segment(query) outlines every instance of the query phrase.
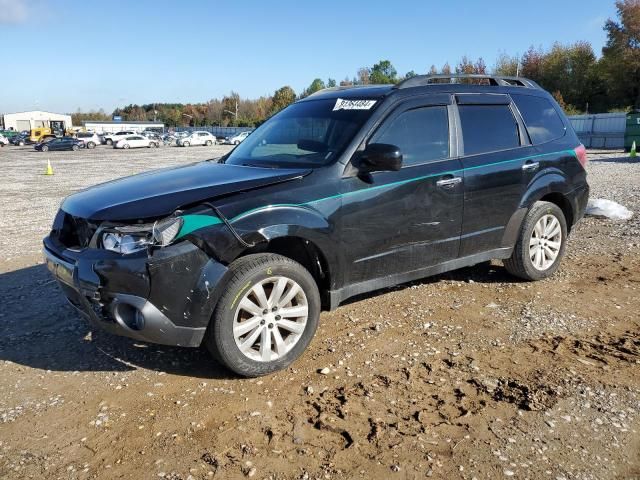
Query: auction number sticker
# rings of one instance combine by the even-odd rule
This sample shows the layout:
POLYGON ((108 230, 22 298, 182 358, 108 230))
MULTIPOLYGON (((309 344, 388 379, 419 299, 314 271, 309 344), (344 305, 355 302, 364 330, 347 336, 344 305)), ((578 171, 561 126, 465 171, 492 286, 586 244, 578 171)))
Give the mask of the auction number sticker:
POLYGON ((372 108, 375 104, 377 100, 369 100, 361 99, 351 100, 338 98, 334 107, 332 111, 345 110, 368 110, 372 108))

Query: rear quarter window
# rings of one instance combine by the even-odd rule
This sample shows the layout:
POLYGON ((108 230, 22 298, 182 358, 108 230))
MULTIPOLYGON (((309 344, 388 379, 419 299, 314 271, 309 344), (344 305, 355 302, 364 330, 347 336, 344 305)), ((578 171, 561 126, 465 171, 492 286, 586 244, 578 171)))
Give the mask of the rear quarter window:
POLYGON ((563 137, 566 132, 566 128, 558 113, 550 101, 546 98, 528 95, 512 94, 511 96, 522 116, 527 130, 533 144, 539 144, 548 142, 563 137))

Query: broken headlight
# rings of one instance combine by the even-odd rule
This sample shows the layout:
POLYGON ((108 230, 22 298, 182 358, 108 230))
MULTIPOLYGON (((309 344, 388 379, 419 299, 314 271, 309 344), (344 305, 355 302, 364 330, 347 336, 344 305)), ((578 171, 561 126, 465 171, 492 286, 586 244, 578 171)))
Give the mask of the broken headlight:
POLYGON ((109 250, 123 254, 128 254, 140 251, 152 246, 166 246, 170 244, 178 234, 182 226, 183 222, 182 217, 171 217, 151 224, 120 226, 104 230, 101 237, 101 244, 104 249, 109 250))

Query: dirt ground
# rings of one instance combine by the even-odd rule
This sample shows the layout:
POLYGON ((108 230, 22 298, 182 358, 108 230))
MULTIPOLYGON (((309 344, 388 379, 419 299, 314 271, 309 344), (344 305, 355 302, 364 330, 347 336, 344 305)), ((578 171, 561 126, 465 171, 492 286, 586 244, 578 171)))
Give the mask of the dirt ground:
POLYGON ((210 157, 204 150, 174 148, 152 152, 116 152, 100 149, 55 157, 55 177, 41 177, 42 159, 30 152, 0 151, 0 193, 4 210, 0 223, 5 230, 0 256, 0 478, 265 479, 419 478, 466 479, 507 478, 564 480, 568 479, 640 479, 640 163, 629 163, 621 154, 592 154, 589 170, 593 196, 616 200, 637 213, 628 223, 588 218, 573 231, 564 265, 555 277, 538 283, 522 283, 509 276, 497 261, 362 296, 321 317, 321 326, 307 353, 289 369, 268 377, 250 380, 234 378, 214 363, 204 351, 149 345, 91 330, 66 302, 39 258, 38 248, 60 200, 75 188, 132 172, 210 157))

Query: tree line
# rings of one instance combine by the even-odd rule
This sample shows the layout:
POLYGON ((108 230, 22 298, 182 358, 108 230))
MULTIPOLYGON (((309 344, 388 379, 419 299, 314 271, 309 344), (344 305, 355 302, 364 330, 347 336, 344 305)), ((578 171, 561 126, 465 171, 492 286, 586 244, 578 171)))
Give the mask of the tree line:
MULTIPOLYGON (((635 108, 640 109, 640 0, 617 0, 617 19, 608 19, 603 27, 607 34, 607 41, 598 58, 589 42, 581 41, 567 45, 555 43, 549 48, 531 46, 523 55, 512 55, 501 51, 493 68, 488 68, 483 58, 473 59, 463 56, 453 67, 448 63, 439 68, 432 64, 427 74, 489 74, 526 77, 536 82, 552 94, 568 114, 625 111, 635 108)), ((219 99, 212 99, 207 102, 194 104, 160 103, 141 105, 133 104, 115 109, 111 116, 102 111, 72 113, 74 126, 86 120, 108 120, 117 115, 128 121, 141 121, 158 120, 169 126, 199 126, 210 125, 233 126, 257 126, 267 118, 295 101, 328 87, 376 84, 394 84, 418 74, 412 70, 401 76, 389 60, 382 60, 372 66, 360 68, 355 75, 341 80, 315 78, 308 87, 297 93, 289 86, 282 86, 271 95, 253 99, 242 98, 236 91, 219 99)))

